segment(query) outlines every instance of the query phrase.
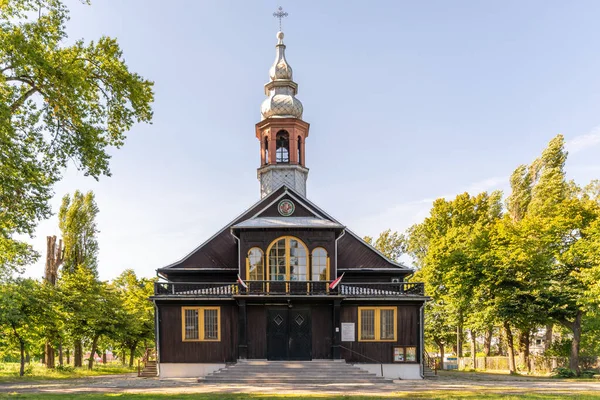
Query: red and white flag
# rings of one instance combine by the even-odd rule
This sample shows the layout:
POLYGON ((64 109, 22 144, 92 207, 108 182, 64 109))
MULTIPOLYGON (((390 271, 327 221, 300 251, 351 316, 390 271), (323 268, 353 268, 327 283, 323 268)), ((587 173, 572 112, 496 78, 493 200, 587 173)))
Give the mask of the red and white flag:
POLYGON ((247 284, 243 281, 239 274, 238 273, 237 278, 238 278, 237 281, 240 285, 246 289, 248 288, 247 284))
POLYGON ((333 281, 331 283, 329 286, 330 289, 334 289, 339 283, 342 279, 345 273, 345 271, 342 275, 333 281))

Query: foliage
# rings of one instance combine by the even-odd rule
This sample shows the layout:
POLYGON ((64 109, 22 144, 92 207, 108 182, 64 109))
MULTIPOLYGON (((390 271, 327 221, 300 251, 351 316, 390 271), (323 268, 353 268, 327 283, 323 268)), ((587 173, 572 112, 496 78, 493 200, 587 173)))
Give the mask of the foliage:
POLYGON ((63 272, 69 273, 73 273, 79 268, 83 268, 88 270, 97 276, 97 263, 98 245, 96 237, 97 229, 95 219, 99 211, 95 201, 94 193, 90 191, 84 195, 84 194, 77 190, 71 198, 68 194, 63 197, 59 213, 59 223, 64 243, 63 272))
POLYGON ((380 234, 376 241, 373 244, 373 238, 368 236, 363 239, 369 244, 373 246, 388 258, 393 261, 398 261, 398 260, 402 253, 403 242, 404 240, 403 236, 397 232, 393 232, 389 229, 380 234))
POLYGON ((38 256, 29 245, 16 239, 15 235, 23 234, 32 235, 37 222, 51 215, 49 200, 52 196, 52 185, 61 178, 62 171, 71 159, 86 175, 98 178, 102 175, 110 175, 108 149, 122 147, 126 133, 137 122, 150 122, 152 115, 151 104, 153 100, 152 83, 128 69, 117 41, 109 36, 87 43, 80 39, 67 46, 66 22, 69 18, 69 12, 61 0, 0 0, 0 149, 0 255, 0 269, 4 272, 20 268, 32 262, 38 256))
POLYGON ((552 376, 556 378, 572 378, 576 376, 578 376, 577 375, 576 371, 563 367, 557 367, 559 368, 555 368, 552 372, 552 376))
POLYGON ((85 368, 75 368, 69 365, 58 366, 54 369, 47 369, 42 364, 36 363, 29 364, 30 373, 23 378, 19 378, 19 363, 0 363, 0 383, 8 382, 18 380, 25 380, 29 381, 36 380, 57 380, 77 378, 81 378, 100 375, 118 374, 131 373, 137 370, 124 366, 119 362, 113 362, 96 366, 92 371, 85 368))

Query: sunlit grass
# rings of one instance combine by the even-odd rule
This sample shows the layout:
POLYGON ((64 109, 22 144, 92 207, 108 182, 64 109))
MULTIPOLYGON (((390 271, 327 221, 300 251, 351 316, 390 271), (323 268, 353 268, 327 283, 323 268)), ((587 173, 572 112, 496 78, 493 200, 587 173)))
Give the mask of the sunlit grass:
POLYGON ((88 370, 86 366, 79 368, 71 369, 62 371, 58 369, 47 369, 43 364, 34 363, 25 365, 27 373, 24 377, 19 377, 19 373, 20 363, 0 363, 0 382, 27 380, 65 379, 114 374, 120 374, 136 372, 136 368, 130 368, 119 363, 95 364, 92 370, 88 370))

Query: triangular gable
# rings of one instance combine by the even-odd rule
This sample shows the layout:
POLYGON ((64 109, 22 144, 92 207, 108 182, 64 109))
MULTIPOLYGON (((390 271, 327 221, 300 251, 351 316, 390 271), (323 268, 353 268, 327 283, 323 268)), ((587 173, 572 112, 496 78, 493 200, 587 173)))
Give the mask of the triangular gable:
POLYGON ((282 187, 263 198, 234 219, 215 234, 196 248, 182 259, 159 269, 209 269, 213 268, 224 269, 238 270, 237 242, 230 232, 230 227, 241 221, 251 218, 280 198, 285 194, 286 188, 282 187))
MULTIPOLYGON (((209 269, 238 270, 238 264, 237 243, 230 231, 231 227, 237 223, 253 218, 279 216, 277 208, 280 201, 284 199, 291 199, 295 205, 294 217, 315 217, 325 219, 340 224, 341 223, 329 215, 305 197, 297 193, 293 189, 283 186, 277 190, 256 203, 191 252, 184 258, 161 269, 209 269)), ((338 269, 383 268, 397 268, 399 272, 412 272, 412 270, 401 264, 391 261, 375 248, 346 227, 345 233, 338 242, 338 269)))

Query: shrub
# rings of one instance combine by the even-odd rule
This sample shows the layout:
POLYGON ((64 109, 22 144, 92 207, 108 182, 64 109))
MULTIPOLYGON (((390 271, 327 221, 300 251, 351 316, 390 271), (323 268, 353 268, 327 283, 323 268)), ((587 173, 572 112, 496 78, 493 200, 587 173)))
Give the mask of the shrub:
POLYGON ((66 365, 60 365, 56 367, 56 371, 69 373, 74 371, 76 369, 72 366, 66 365))
POLYGON ((25 366, 24 371, 24 376, 31 376, 33 373, 33 367, 30 363, 29 365, 25 366))
POLYGON ((580 372, 580 377, 590 379, 594 378, 594 374, 595 375, 599 372, 595 370, 584 370, 580 372))
POLYGON ((559 368, 555 368, 552 372, 552 376, 555 378, 572 378, 576 376, 576 375, 575 371, 571 370, 572 369, 561 367, 557 367, 559 368))

